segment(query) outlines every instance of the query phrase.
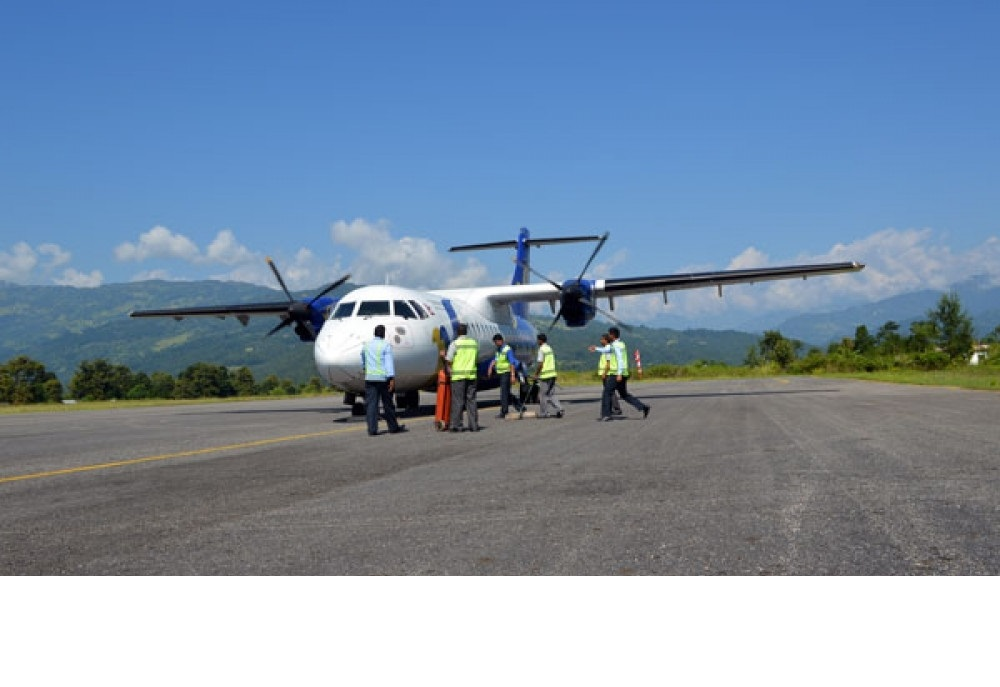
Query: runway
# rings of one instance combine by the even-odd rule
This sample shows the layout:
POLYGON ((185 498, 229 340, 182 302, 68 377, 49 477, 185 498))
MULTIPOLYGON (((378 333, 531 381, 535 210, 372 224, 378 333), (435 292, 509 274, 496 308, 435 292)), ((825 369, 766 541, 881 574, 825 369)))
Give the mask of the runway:
POLYGON ((1000 567, 1000 394, 840 380, 793 378, 631 384, 630 389, 652 407, 648 420, 625 404, 626 418, 600 424, 598 387, 564 389, 564 419, 495 420, 497 392, 481 394, 481 433, 449 434, 433 430, 431 395, 422 398, 426 413, 405 419, 409 433, 367 437, 363 418, 352 418, 337 397, 0 416, 0 573, 7 575, 997 575, 1000 567))

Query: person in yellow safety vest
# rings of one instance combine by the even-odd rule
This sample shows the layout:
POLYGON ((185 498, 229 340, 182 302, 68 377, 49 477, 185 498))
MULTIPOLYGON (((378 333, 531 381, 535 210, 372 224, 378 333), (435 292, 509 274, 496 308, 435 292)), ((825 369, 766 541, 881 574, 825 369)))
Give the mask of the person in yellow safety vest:
POLYGON ((380 324, 374 328, 374 338, 363 345, 361 357, 365 380, 365 397, 368 434, 373 437, 378 434, 379 403, 381 402, 387 425, 391 434, 408 431, 405 426, 398 423, 392 398, 395 385, 394 380, 394 362, 391 345, 385 341, 385 326, 380 324))
POLYGON ((493 342, 496 347, 496 351, 487 371, 487 377, 491 377, 494 372, 498 375, 500 384, 500 393, 501 409, 496 418, 503 419, 507 415, 511 399, 511 387, 516 379, 518 362, 510 346, 505 343, 502 334, 498 333, 493 336, 493 342))
MULTIPOLYGON (((611 371, 613 356, 610 351, 610 336, 606 333, 600 334, 601 349, 606 349, 609 351, 599 353, 598 364, 598 373, 602 383, 602 394, 604 384, 611 371)), ((617 392, 613 392, 611 399, 612 415, 618 415, 622 414, 617 392)), ((589 346, 590 351, 598 350, 593 346, 589 346)))
POLYGON ((538 417, 543 418, 553 416, 561 419, 565 413, 555 393, 555 388, 557 376, 556 362, 553 350, 547 342, 547 335, 540 332, 537 336, 538 345, 537 366, 535 374, 541 386, 539 397, 539 406, 538 417), (554 414, 550 414, 549 408, 554 409, 554 414))
POLYGON ((620 340, 620 330, 616 327, 611 327, 608 332, 611 345, 602 347, 590 346, 588 350, 612 354, 612 370, 605 380, 602 404, 600 421, 612 421, 611 400, 612 394, 616 391, 622 399, 643 413, 643 420, 649 415, 650 407, 627 391, 627 382, 629 374, 628 365, 628 352, 625 343, 620 340))
POLYGON ((444 358, 450 375, 452 390, 452 402, 450 418, 450 432, 463 432, 462 412, 464 408, 468 421, 468 430, 475 432, 479 430, 476 394, 478 346, 477 339, 468 336, 468 326, 464 323, 459 323, 456 330, 458 335, 449 346, 444 358))

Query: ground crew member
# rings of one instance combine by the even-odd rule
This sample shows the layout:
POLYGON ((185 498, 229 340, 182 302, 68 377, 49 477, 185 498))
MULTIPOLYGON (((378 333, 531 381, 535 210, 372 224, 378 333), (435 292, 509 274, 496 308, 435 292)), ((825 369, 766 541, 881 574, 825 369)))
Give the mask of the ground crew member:
POLYGON ((547 342, 547 335, 540 332, 537 336, 538 347, 537 364, 535 375, 541 386, 539 397, 539 406, 538 417, 550 417, 549 407, 553 409, 555 418, 563 418, 564 412, 555 392, 557 374, 555 356, 552 348, 547 342))
POLYGON ((361 355, 365 379, 365 397, 368 434, 373 437, 378 434, 379 403, 381 402, 387 425, 391 434, 407 431, 406 427, 398 423, 392 396, 395 387, 394 380, 394 362, 391 345, 385 341, 385 326, 380 324, 374 328, 374 338, 363 345, 361 355))
POLYGON ((642 412, 644 420, 648 416, 650 408, 639 399, 629 394, 627 388, 627 381, 629 376, 627 347, 624 342, 620 340, 620 330, 616 327, 612 327, 608 331, 611 345, 601 348, 592 345, 589 350, 604 353, 609 352, 613 354, 612 367, 611 373, 606 378, 602 396, 601 421, 608 421, 612 420, 611 397, 616 390, 620 398, 642 412))
POLYGON ((464 408, 468 421, 468 431, 479 431, 476 394, 478 343, 476 339, 468 336, 468 326, 464 323, 459 323, 456 330, 458 335, 450 344, 445 357, 445 361, 449 369, 452 388, 452 401, 450 423, 450 432, 463 432, 462 413, 464 408))
MULTIPOLYGON (((610 336, 606 333, 602 333, 600 336, 601 347, 590 346, 589 350, 593 351, 598 350, 607 350, 607 352, 599 352, 598 365, 598 373, 602 383, 602 399, 604 384, 612 368, 612 361, 613 357, 610 347, 610 336)), ((612 415, 621 415, 622 411, 620 405, 617 392, 613 392, 611 399, 612 415)))
POLYGON ((516 379, 516 373, 518 362, 510 346, 504 343, 504 337, 498 332, 492 339, 496 348, 495 355, 488 368, 487 377, 491 377, 494 372, 499 376, 501 409, 496 418, 503 419, 507 415, 511 397, 511 387, 516 379))

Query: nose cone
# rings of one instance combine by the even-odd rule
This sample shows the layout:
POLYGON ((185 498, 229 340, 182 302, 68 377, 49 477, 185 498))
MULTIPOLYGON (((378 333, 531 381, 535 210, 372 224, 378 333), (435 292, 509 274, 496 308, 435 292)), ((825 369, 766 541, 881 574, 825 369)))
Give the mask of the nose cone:
POLYGON ((364 392, 364 379, 361 354, 363 344, 371 337, 371 325, 363 326, 350 320, 335 321, 327 321, 320 332, 314 347, 314 355, 317 368, 322 378, 334 386, 346 391, 364 392))

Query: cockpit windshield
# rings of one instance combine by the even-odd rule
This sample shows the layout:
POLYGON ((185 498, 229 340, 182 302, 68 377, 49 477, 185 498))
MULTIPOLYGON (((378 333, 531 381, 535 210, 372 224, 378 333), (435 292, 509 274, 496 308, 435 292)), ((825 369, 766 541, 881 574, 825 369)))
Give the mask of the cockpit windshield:
POLYGON ((397 317, 401 317, 405 319, 418 319, 412 308, 405 301, 399 300, 394 300, 393 305, 394 313, 397 317))
POLYGON ((345 319, 350 317, 353 313, 356 303, 354 302, 340 302, 337 306, 330 319, 345 319))
POLYGON ((391 314, 404 319, 426 319, 428 315, 424 308, 414 301, 396 300, 392 301, 383 301, 339 302, 329 319, 345 319, 355 317, 389 316, 391 314))
POLYGON ((390 306, 389 301, 362 301, 359 306, 356 315, 357 317, 390 316, 390 306))

